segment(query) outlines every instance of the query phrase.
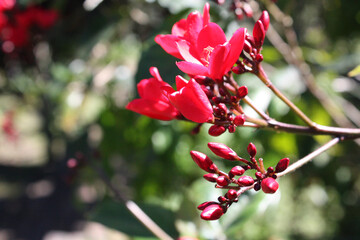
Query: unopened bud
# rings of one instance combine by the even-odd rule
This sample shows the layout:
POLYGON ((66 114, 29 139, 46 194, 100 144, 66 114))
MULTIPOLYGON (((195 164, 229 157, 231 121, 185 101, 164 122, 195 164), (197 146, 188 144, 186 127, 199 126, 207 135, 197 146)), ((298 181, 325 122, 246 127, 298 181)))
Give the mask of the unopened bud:
POLYGON ((244 51, 250 54, 252 51, 252 47, 249 41, 245 40, 243 48, 244 51))
POLYGON ((229 200, 235 200, 233 199, 237 198, 237 191, 233 189, 229 189, 226 195, 229 200))
POLYGON ((226 186, 230 183, 228 179, 224 176, 219 176, 216 181, 218 185, 222 187, 226 186))
POLYGON ((205 202, 197 206, 199 207, 196 207, 200 210, 203 210, 210 205, 215 204, 217 204, 217 202, 211 201, 207 201, 209 202, 205 202))
POLYGON ((229 133, 233 133, 237 130, 236 129, 235 125, 229 125, 228 128, 229 133))
POLYGON ((253 14, 253 13, 252 9, 250 5, 246 3, 245 2, 242 9, 246 16, 246 17, 251 18, 253 14))
POLYGON ((263 28, 264 26, 265 31, 267 31, 270 23, 270 19, 269 15, 267 11, 263 11, 262 14, 259 19, 263 24, 263 28))
POLYGON ((211 99, 214 95, 212 91, 207 87, 203 85, 200 85, 202 89, 209 99, 211 99))
POLYGON ((218 125, 214 125, 210 127, 208 131, 209 135, 214 136, 219 136, 226 131, 226 128, 224 126, 218 125))
POLYGON ((224 103, 220 103, 219 102, 218 107, 224 114, 227 113, 227 109, 228 110, 226 105, 224 103))
POLYGON ((232 71, 236 74, 241 74, 246 72, 245 68, 243 66, 239 65, 234 67, 233 66, 232 71))
POLYGON ((267 173, 273 173, 274 172, 274 168, 272 167, 270 167, 267 169, 267 173))
POLYGON ((216 172, 217 168, 216 166, 208 156, 203 153, 195 151, 191 151, 190 153, 192 158, 197 165, 202 169, 210 173, 212 173, 216 172))
POLYGON ((227 198, 226 198, 223 196, 219 196, 218 199, 219 202, 222 203, 223 203, 227 202, 227 198))
POLYGON ((259 191, 261 189, 261 185, 258 183, 257 182, 254 186, 254 189, 255 191, 259 191))
POLYGON ((241 99, 247 96, 248 92, 248 88, 245 86, 241 86, 237 91, 237 95, 236 93, 237 97, 239 97, 241 99))
POLYGON ((203 174, 203 178, 210 182, 216 182, 216 181, 218 177, 218 176, 217 174, 209 173, 204 175, 203 174))
POLYGON ((232 168, 229 173, 230 174, 234 176, 239 176, 243 174, 244 174, 245 170, 243 167, 239 166, 236 166, 232 168))
POLYGON ((254 179, 252 177, 248 176, 243 176, 239 178, 238 181, 237 181, 240 186, 252 186, 250 185, 254 184, 254 179))
POLYGON ((206 207, 201 214, 201 218, 205 220, 216 220, 220 218, 223 214, 224 212, 222 207, 218 204, 213 204, 206 207))
POLYGON ((287 169, 288 165, 289 167, 289 162, 290 162, 289 158, 283 158, 285 159, 281 159, 276 166, 275 171, 277 173, 282 172, 287 169))
POLYGON ((255 175, 256 178, 261 180, 263 178, 263 174, 260 172, 256 172, 255 175))
POLYGON ((233 122, 236 126, 240 126, 244 125, 245 121, 245 116, 241 115, 237 115, 234 119, 233 122))
POLYGON ((208 145, 209 149, 215 154, 220 157, 229 160, 236 160, 239 158, 235 151, 230 148, 224 144, 222 143, 209 142, 208 145))
POLYGON ((275 179, 271 177, 270 177, 263 179, 261 183, 261 187, 264 193, 272 194, 276 192, 279 186, 279 185, 275 179))
POLYGON ((266 33, 262 22, 263 21, 259 20, 255 23, 253 30, 253 34, 255 45, 256 48, 260 48, 263 44, 263 42, 265 38, 265 33, 266 33))
POLYGON ((262 62, 263 60, 264 59, 262 54, 257 54, 255 58, 256 61, 258 62, 262 62))
POLYGON ((247 146, 247 150, 249 154, 251 157, 255 157, 255 156, 257 152, 257 150, 254 144, 253 143, 249 143, 248 148, 247 146))

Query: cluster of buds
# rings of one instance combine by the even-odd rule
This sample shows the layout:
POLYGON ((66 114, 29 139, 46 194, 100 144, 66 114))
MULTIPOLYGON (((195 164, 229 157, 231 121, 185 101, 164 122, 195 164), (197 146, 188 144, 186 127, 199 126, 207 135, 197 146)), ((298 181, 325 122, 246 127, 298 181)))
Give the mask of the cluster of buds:
POLYGON ((55 23, 58 18, 58 12, 54 10, 43 9, 42 7, 34 6, 30 6, 23 10, 17 9, 15 0, 6 0, 0 2, 0 40, 2 43, 2 48, 3 52, 7 53, 11 53, 16 49, 20 49, 28 45, 31 41, 31 31, 35 28, 41 31, 47 30, 55 23))
POLYGON ((238 61, 237 66, 232 69, 233 73, 240 74, 246 72, 251 72, 256 68, 259 63, 263 61, 263 56, 261 52, 265 37, 267 31, 269 27, 270 21, 269 15, 267 11, 263 11, 259 19, 255 24, 253 29, 252 36, 248 33, 246 34, 245 39, 243 51, 241 54, 243 61, 238 61))
POLYGON ((281 159, 275 167, 270 167, 265 170, 262 158, 255 159, 257 151, 254 144, 250 143, 247 148, 249 155, 249 160, 239 157, 236 152, 224 144, 211 142, 207 144, 211 151, 219 157, 227 160, 239 162, 240 164, 235 166, 227 173, 218 169, 218 168, 208 156, 203 153, 195 151, 190 152, 192 158, 199 167, 208 173, 203 176, 207 181, 216 183, 215 187, 228 190, 225 195, 218 198, 218 202, 213 201, 201 203, 197 208, 202 211, 201 218, 205 220, 217 220, 223 215, 234 202, 237 202, 239 197, 243 192, 252 188, 256 191, 262 190, 264 193, 271 194, 276 192, 279 186, 276 180, 277 176, 277 173, 283 172, 289 166, 289 158, 281 159), (256 171, 254 178, 248 175, 244 175, 245 172, 252 169, 256 171))

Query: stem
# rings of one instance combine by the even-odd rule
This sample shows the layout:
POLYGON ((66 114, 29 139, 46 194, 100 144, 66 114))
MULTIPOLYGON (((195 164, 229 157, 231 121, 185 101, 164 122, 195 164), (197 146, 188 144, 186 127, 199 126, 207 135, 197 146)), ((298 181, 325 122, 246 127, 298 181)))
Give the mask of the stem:
POLYGON ((328 142, 324 145, 319 148, 313 152, 304 157, 292 164, 284 171, 276 175, 279 177, 283 176, 291 172, 292 172, 301 167, 305 164, 309 162, 314 158, 332 147, 341 141, 345 139, 338 137, 337 137, 328 142))
POLYGON ((263 83, 278 97, 286 104, 290 107, 290 109, 294 112, 309 126, 313 128, 317 128, 317 124, 315 123, 302 112, 295 104, 291 101, 278 89, 274 86, 267 76, 261 65, 262 64, 258 64, 257 68, 254 72, 263 83))
POLYGON ((115 199, 124 203, 126 207, 130 212, 135 217, 151 232, 158 238, 162 240, 173 240, 173 238, 171 237, 158 226, 140 207, 134 202, 126 198, 111 182, 109 178, 105 173, 102 168, 99 167, 91 163, 90 162, 90 166, 95 170, 102 180, 113 193, 114 193, 115 199))

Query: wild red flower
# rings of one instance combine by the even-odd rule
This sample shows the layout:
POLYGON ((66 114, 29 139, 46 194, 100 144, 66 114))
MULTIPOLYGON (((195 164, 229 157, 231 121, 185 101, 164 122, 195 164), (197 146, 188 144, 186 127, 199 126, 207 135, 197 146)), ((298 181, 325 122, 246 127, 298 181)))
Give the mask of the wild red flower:
POLYGON ((169 98, 171 102, 180 113, 186 118, 190 120, 198 123, 202 123, 212 121, 214 117, 213 114, 213 109, 211 104, 207 96, 198 83, 193 79, 187 81, 180 76, 176 76, 176 81, 177 91, 175 91, 171 88, 167 88, 169 98))
POLYGON ((220 218, 224 213, 224 211, 222 207, 218 204, 211 204, 204 209, 201 214, 201 218, 205 220, 216 220, 220 218))
POLYGON ((243 28, 238 29, 233 35, 231 39, 227 41, 225 34, 221 28, 216 23, 210 23, 202 29, 198 35, 196 44, 192 44, 184 40, 177 42, 178 48, 181 55, 185 61, 177 62, 177 66, 184 72, 190 75, 201 75, 206 76, 218 81, 221 81, 223 76, 230 71, 233 66, 238 59, 243 48, 246 30, 243 28))
POLYGON ((208 3, 206 3, 203 10, 203 16, 197 11, 193 12, 188 15, 187 19, 182 19, 173 25, 172 30, 172 34, 160 35, 155 36, 155 42, 159 44, 165 51, 171 55, 180 59, 185 59, 181 55, 178 49, 177 44, 180 40, 184 40, 194 45, 196 44, 196 40, 198 35, 202 28, 203 28, 208 24, 210 20, 209 9, 210 7, 208 3))
POLYGON ((1 0, 0 3, 0 11, 12 9, 14 6, 16 2, 16 0, 1 0))
POLYGON ((150 73, 154 78, 144 79, 140 81, 137 86, 138 92, 140 96, 140 99, 136 99, 130 102, 126 107, 126 109, 145 115, 151 118, 168 121, 176 118, 179 114, 178 110, 171 104, 167 96, 167 92, 162 87, 167 87, 171 88, 170 85, 163 81, 156 67, 150 67, 150 73))

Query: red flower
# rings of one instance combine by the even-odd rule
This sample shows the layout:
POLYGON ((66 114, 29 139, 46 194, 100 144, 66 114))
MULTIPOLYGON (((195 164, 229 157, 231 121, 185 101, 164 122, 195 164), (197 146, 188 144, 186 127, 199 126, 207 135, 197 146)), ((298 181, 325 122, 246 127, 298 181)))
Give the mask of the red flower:
POLYGON ((144 79, 140 81, 137 86, 138 92, 141 98, 131 101, 126 107, 126 109, 145 115, 151 118, 168 121, 173 119, 177 117, 179 113, 171 103, 166 95, 167 92, 162 89, 166 87, 172 88, 170 85, 163 81, 156 67, 150 67, 150 73, 154 78, 144 79))
POLYGON ((208 3, 206 3, 203 10, 203 16, 197 11, 193 12, 188 15, 187 19, 182 19, 173 25, 172 34, 162 35, 157 35, 155 38, 155 42, 159 44, 165 51, 171 55, 180 59, 185 59, 181 55, 178 49, 177 44, 180 40, 185 40, 191 44, 196 45, 197 36, 198 36, 201 29, 205 27, 209 23, 210 19, 209 10, 210 7, 208 3))
POLYGON ((209 77, 215 80, 221 80, 224 75, 229 72, 238 59, 243 48, 246 30, 243 28, 238 29, 233 35, 229 42, 227 41, 223 30, 216 23, 210 23, 202 29, 198 35, 196 44, 192 44, 184 40, 180 41, 177 43, 179 51, 185 61, 181 62, 177 62, 177 66, 184 72, 191 75, 201 75, 209 77))
POLYGON ((58 12, 55 10, 50 9, 50 10, 39 8, 41 7, 30 7, 26 10, 25 14, 26 14, 30 23, 35 25, 42 29, 47 29, 54 25, 54 24, 58 18, 58 12))
POLYGON ((190 120, 198 123, 202 123, 207 122, 213 120, 213 111, 212 106, 207 96, 198 83, 193 79, 187 82, 185 79, 180 76, 176 76, 176 83, 178 91, 174 91, 173 89, 167 89, 169 94, 168 96, 171 102, 180 112, 183 116, 190 120))
POLYGON ((13 8, 16 2, 16 0, 1 0, 0 3, 0 11, 7 10, 9 10, 13 8))

